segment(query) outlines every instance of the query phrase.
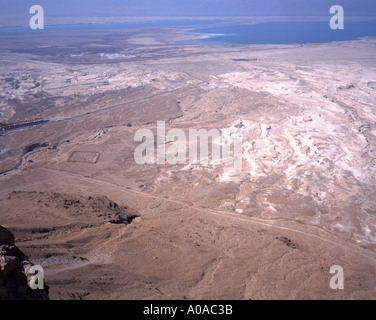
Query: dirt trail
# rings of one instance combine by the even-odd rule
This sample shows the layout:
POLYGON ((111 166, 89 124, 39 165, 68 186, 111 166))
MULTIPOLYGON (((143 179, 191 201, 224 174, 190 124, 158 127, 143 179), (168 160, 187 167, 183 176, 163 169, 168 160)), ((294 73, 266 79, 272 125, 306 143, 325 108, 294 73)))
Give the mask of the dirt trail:
MULTIPOLYGON (((123 192, 152 199, 156 199, 180 205, 193 210, 207 213, 246 222, 271 228, 285 230, 301 234, 318 239, 320 240, 349 250, 356 254, 370 258, 376 258, 376 253, 345 242, 337 236, 323 229, 313 226, 309 226, 318 232, 323 233, 328 237, 319 236, 320 235, 290 227, 278 225, 278 221, 269 220, 242 215, 234 212, 226 211, 210 210, 212 209, 198 207, 193 204, 190 204, 180 200, 162 197, 130 189, 111 182, 99 179, 91 178, 86 177, 77 173, 67 172, 63 174, 77 176, 85 180, 88 179, 102 184, 106 184, 121 190, 123 192), (329 238, 335 239, 333 241, 329 238)), ((61 171, 48 168, 44 168, 47 170, 62 172, 61 171)))

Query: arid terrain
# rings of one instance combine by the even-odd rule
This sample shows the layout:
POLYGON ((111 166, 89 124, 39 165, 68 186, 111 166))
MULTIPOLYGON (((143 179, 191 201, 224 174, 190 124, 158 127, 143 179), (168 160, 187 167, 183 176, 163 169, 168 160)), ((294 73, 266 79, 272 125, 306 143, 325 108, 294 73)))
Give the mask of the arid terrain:
POLYGON ((51 299, 376 299, 376 38, 326 44, 290 45, 242 45, 204 46, 175 44, 176 40, 192 38, 183 27, 149 29, 1 34, 0 63, 0 223, 14 233, 17 246, 36 264, 43 265, 51 299), (140 142, 134 141, 136 130, 149 128, 156 135, 157 121, 164 121, 167 129, 223 129, 224 136, 242 135, 242 173, 234 174, 226 164, 136 164, 133 153, 140 142), (329 285, 332 265, 342 265, 345 277, 344 290, 332 290, 329 285))

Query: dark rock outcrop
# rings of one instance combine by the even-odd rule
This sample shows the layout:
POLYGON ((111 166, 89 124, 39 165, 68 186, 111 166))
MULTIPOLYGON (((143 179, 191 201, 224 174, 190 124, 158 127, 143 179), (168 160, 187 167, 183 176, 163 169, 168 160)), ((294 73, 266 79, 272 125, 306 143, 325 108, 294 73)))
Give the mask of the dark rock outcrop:
POLYGON ((0 226, 0 300, 49 300, 48 288, 45 284, 43 289, 31 289, 29 286, 29 282, 33 274, 30 274, 29 270, 33 265, 28 259, 26 255, 15 246, 14 239, 14 235, 4 227, 0 226))

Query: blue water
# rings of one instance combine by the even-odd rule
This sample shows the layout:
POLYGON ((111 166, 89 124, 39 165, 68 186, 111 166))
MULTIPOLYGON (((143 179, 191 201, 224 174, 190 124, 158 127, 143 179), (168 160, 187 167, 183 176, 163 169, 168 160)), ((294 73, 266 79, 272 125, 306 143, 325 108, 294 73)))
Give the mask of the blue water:
POLYGON ((222 20, 163 20, 159 21, 134 22, 124 23, 115 23, 101 24, 97 23, 89 24, 81 24, 59 25, 46 25, 44 29, 32 30, 29 26, 6 27, 0 27, 0 33, 10 33, 33 32, 56 31, 88 30, 105 30, 128 29, 140 28, 161 27, 190 26, 197 25, 207 25, 215 23, 222 22, 222 20))
POLYGON ((211 35, 207 38, 180 41, 177 43, 188 44, 221 45, 238 44, 284 44, 325 43, 336 41, 347 41, 369 36, 376 36, 376 21, 352 22, 345 22, 345 28, 342 30, 332 30, 329 25, 329 18, 327 22, 273 22, 259 23, 252 25, 224 26, 220 27, 211 27, 209 25, 214 23, 223 22, 223 20, 168 20, 124 23, 92 24, 48 25, 42 30, 33 30, 29 27, 0 27, 0 33, 42 32, 47 31, 99 30, 133 29, 138 28, 186 26, 208 25, 210 27, 205 28, 192 30, 191 33, 197 33, 211 35))
POLYGON ((361 37, 372 36, 376 36, 376 21, 352 22, 345 22, 344 30, 332 30, 329 25, 329 18, 327 22, 275 22, 259 23, 252 25, 229 26, 221 27, 213 27, 209 28, 192 30, 192 33, 210 34, 214 35, 208 38, 180 41, 180 43, 189 44, 219 45, 234 44, 294 44, 317 43, 327 43, 335 41, 346 41, 359 39, 361 37))

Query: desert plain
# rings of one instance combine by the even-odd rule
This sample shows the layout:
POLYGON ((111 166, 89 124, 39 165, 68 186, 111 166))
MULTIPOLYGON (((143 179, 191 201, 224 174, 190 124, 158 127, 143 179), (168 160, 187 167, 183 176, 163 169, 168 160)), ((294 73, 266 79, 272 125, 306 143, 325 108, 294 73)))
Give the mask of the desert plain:
POLYGON ((376 38, 322 44, 288 45, 185 45, 175 41, 194 38, 182 26, 131 30, 72 31, 2 34, 0 53, 0 223, 15 234, 18 247, 35 263, 43 266, 51 299, 376 299, 376 38), (157 121, 165 122, 167 130, 178 128, 188 133, 190 129, 219 129, 225 136, 240 135, 242 139, 241 173, 235 175, 225 163, 137 164, 133 156, 139 143, 134 138, 138 129, 148 129, 157 134, 157 121), (329 286, 333 264, 344 269, 344 290, 334 290, 329 286))

